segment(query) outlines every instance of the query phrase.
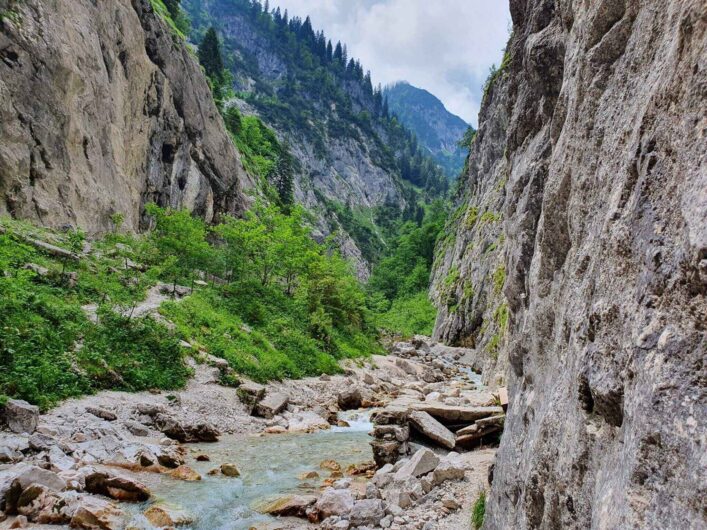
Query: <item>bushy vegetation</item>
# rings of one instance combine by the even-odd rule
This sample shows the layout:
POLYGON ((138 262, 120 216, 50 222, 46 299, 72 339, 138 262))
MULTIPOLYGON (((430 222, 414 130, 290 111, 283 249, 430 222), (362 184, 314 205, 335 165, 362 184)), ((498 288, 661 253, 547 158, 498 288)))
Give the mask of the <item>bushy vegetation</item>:
POLYGON ((27 241, 38 236, 49 238, 55 245, 70 249, 82 238, 78 232, 58 235, 42 233, 28 225, 3 220, 0 243, 0 394, 25 399, 46 409, 61 399, 107 388, 138 390, 153 388, 177 388, 185 383, 190 371, 183 362, 177 339, 162 326, 149 318, 141 319, 130 318, 130 309, 136 301, 144 296, 146 287, 153 281, 147 273, 137 278, 134 271, 124 267, 126 257, 112 243, 104 242, 99 247, 111 250, 110 255, 88 256, 79 261, 58 259, 45 254, 27 241), (92 322, 80 306, 91 303, 98 305, 99 323, 92 322), (124 315, 107 309, 114 304, 124 315))
POLYGON ((417 333, 431 334, 436 316, 436 312, 427 295, 436 242, 444 226, 446 215, 446 208, 443 202, 439 200, 429 205, 423 219, 418 222, 410 221, 403 224, 399 227, 398 235, 393 240, 387 255, 374 268, 368 285, 369 305, 376 315, 378 325, 387 331, 407 336, 417 333))
POLYGON ((22 398, 47 408, 62 399, 108 388, 128 390, 180 388, 190 375, 178 340, 189 340, 196 348, 226 359, 235 370, 260 381, 338 371, 337 359, 367 355, 379 351, 363 292, 348 265, 331 247, 316 244, 309 236, 304 211, 297 207, 287 216, 275 206, 256 206, 245 219, 225 218, 222 223, 211 228, 185 211, 165 210, 152 205, 146 208, 155 228, 142 238, 116 233, 94 243, 94 250, 78 259, 58 259, 27 242, 39 238, 76 252, 84 244, 80 232, 57 234, 5 219, 0 240, 0 395, 22 398), (166 303, 161 311, 177 325, 174 334, 151 317, 132 317, 136 305, 159 279, 171 285, 203 286, 186 299, 166 303), (81 307, 91 303, 97 318, 89 318, 91 311, 81 307))

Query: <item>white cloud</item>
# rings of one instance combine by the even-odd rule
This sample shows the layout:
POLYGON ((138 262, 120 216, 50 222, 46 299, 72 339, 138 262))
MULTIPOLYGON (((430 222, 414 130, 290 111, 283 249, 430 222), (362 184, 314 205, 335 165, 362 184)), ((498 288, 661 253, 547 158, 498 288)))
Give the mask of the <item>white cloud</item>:
POLYGON ((364 67, 371 70, 374 82, 385 84, 400 80, 406 80, 433 93, 443 101, 449 110, 476 125, 483 85, 491 65, 500 62, 508 35, 510 17, 507 2, 503 0, 270 0, 270 6, 288 10, 290 16, 311 17, 315 30, 322 29, 332 41, 340 40, 348 45, 349 55, 360 59, 364 67))

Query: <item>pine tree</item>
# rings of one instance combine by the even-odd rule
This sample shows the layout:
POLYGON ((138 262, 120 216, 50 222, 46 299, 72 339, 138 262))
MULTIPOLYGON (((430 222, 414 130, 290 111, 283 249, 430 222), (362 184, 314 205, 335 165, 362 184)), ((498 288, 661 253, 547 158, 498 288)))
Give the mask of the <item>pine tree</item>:
POLYGON ((199 47, 198 54, 199 62, 204 68, 206 75, 213 80, 220 80, 223 76, 224 65, 221 53, 221 45, 216 31, 212 25, 206 33, 199 47))
POLYGON ((341 63, 343 67, 347 64, 343 61, 343 50, 340 40, 336 45, 333 57, 341 63))
POLYGON ((173 20, 176 20, 179 15, 180 11, 180 0, 164 0, 164 4, 173 20))
POLYGON ((333 48, 331 40, 330 39, 327 43, 326 52, 326 57, 328 62, 331 62, 333 58, 333 48))
POLYGON ((270 12, 269 9, 269 0, 265 0, 265 1, 263 9, 264 13, 267 14, 270 12))

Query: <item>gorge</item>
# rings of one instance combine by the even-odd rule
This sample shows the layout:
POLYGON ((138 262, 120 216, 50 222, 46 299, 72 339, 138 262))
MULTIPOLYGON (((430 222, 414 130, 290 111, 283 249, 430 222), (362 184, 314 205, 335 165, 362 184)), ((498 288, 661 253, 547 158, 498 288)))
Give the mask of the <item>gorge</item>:
POLYGON ((0 528, 81 528, 566 529, 695 529, 707 527, 707 370, 707 143, 707 8, 702 0, 509 0, 512 34, 485 85, 476 129, 455 120, 434 96, 409 85, 373 86, 370 71, 310 21, 254 0, 0 0, 0 425, 0 528))

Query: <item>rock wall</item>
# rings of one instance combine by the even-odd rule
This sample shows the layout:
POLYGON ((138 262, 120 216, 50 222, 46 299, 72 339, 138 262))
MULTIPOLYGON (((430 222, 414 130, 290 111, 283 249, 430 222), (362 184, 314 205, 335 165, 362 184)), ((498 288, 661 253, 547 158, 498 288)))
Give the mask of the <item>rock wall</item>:
POLYGON ((513 28, 506 67, 497 75, 485 99, 466 183, 466 197, 441 246, 432 293, 442 305, 436 336, 474 346, 492 371, 505 371, 510 389, 509 409, 483 528, 705 528, 707 383, 705 326, 707 282, 707 73, 707 11, 702 0, 510 0, 513 28), (494 355, 485 330, 497 330, 496 308, 508 305, 507 321, 494 355), (500 214, 492 224, 468 221, 475 208, 500 214), (474 296, 463 300, 465 282, 472 283, 474 296), (502 266, 506 274, 496 276, 502 288, 495 288, 492 276, 502 266))
POLYGON ((126 229, 140 229, 143 204, 152 201, 165 206, 186 207, 210 221, 220 212, 239 213, 247 205, 242 189, 251 185, 211 97, 210 90, 194 55, 153 11, 149 0, 115 0, 107 3, 84 0, 0 0, 0 10, 3 14, 0 35, 0 214, 29 219, 55 228, 69 223, 93 233, 109 230, 113 213, 124 214, 126 229))

